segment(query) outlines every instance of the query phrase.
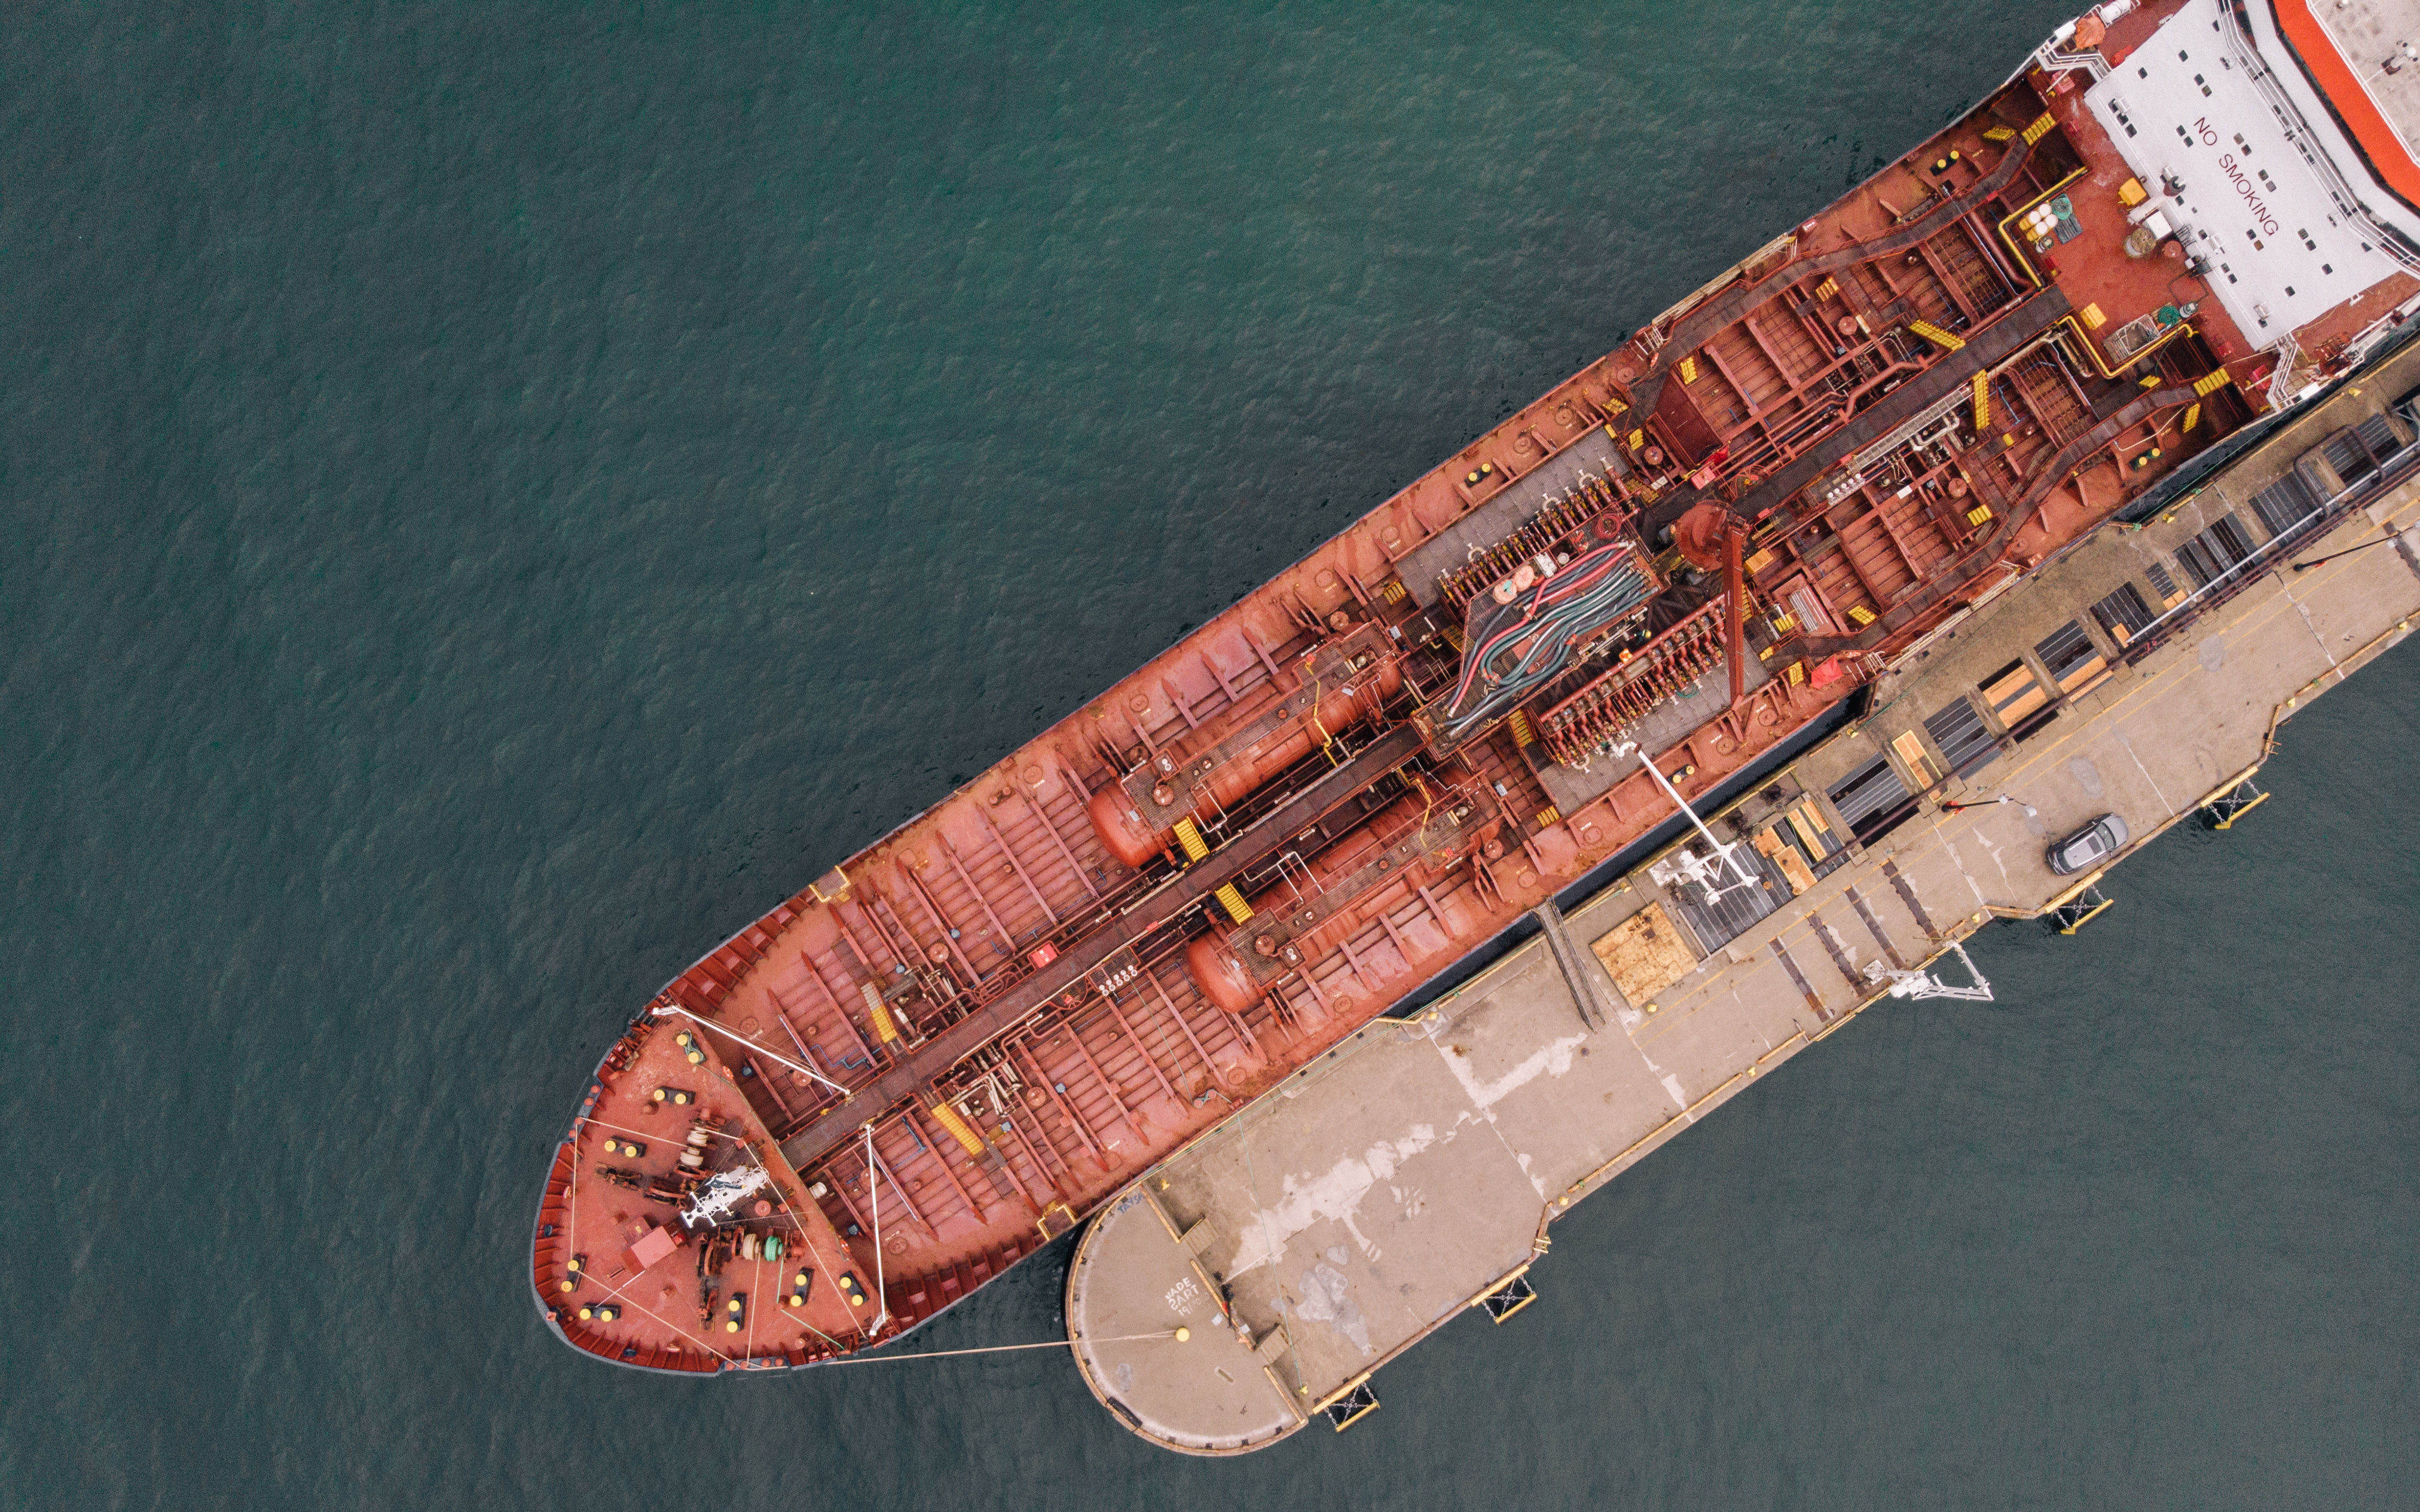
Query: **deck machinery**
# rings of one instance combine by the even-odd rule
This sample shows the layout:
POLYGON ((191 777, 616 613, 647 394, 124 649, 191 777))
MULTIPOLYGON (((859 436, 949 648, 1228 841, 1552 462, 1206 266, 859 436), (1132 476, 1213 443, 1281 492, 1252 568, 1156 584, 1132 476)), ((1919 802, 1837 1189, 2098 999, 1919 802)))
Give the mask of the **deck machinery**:
MULTIPOLYGON (((2067 30, 1974 110, 1820 215, 1763 247, 1264 586, 929 810, 821 875, 665 986, 607 1054, 548 1169, 531 1274, 548 1325, 588 1354, 641 1368, 691 1373, 810 1365, 897 1337, 1068 1228, 1153 1162, 1334 1045, 1602 862, 1762 759, 1963 611, 2362 354, 2415 306, 2418 218, 2386 188, 2345 196, 2324 256, 2360 275, 2288 330, 2244 328, 2231 219, 2205 159, 2171 163, 2107 108, 2112 69, 2166 26, 2248 58, 2266 34, 2217 0, 2118 1, 2067 30)), ((2298 119, 2299 139, 2339 163, 2323 124, 2298 119)))

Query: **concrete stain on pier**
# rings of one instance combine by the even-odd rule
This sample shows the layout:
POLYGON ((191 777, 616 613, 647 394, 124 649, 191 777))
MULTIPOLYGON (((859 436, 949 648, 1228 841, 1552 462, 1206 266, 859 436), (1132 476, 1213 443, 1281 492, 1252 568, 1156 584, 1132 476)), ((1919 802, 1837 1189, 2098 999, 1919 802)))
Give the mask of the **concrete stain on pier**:
POLYGON ((1295 1318, 1326 1324, 1351 1341, 1364 1359, 1373 1353, 1367 1319, 1350 1293, 1350 1281, 1335 1265, 1322 1261, 1303 1273, 1291 1311, 1295 1318))
POLYGON ((1288 1240, 1325 1218, 1342 1223, 1367 1258, 1376 1259, 1380 1252, 1360 1230, 1357 1221, 1359 1206, 1374 1185, 1390 1180, 1404 1162, 1439 1141, 1434 1125, 1413 1124, 1401 1139, 1377 1141, 1358 1157, 1340 1160, 1324 1172, 1311 1176, 1281 1178, 1282 1199, 1274 1207, 1263 1207, 1244 1228, 1236 1254, 1225 1273, 1232 1279, 1281 1257, 1288 1240))
MULTIPOLYGON (((1389 1180, 1405 1161, 1442 1141, 1433 1123, 1414 1124, 1401 1139, 1379 1141, 1358 1157, 1341 1160, 1318 1175, 1283 1177, 1281 1200, 1274 1207, 1264 1207, 1247 1227, 1227 1275, 1240 1275, 1280 1257, 1290 1239, 1325 1218, 1342 1223, 1366 1257, 1374 1260, 1382 1252, 1358 1227, 1358 1211, 1373 1186, 1389 1180)), ((1548 1041, 1493 1079, 1484 1079, 1473 1070, 1468 1057, 1450 1044, 1438 1043, 1437 1054, 1466 1094, 1479 1120, 1492 1122, 1490 1107, 1541 1076, 1561 1077, 1570 1072, 1589 1035, 1575 1034, 1548 1041)), ((1406 1217, 1424 1211, 1426 1203, 1396 1187, 1393 1192, 1406 1217)), ((1544 1196, 1543 1180, 1529 1173, 1528 1156, 1507 1148, 1544 1196)))
POLYGON ((1440 1055, 1471 1101, 1474 1107, 1483 1112, 1495 1103, 1544 1073, 1559 1077, 1571 1071, 1576 1050, 1590 1037, 1577 1034, 1544 1044, 1494 1081, 1481 1081, 1470 1068, 1466 1057, 1455 1054, 1450 1047, 1440 1049, 1440 1055))

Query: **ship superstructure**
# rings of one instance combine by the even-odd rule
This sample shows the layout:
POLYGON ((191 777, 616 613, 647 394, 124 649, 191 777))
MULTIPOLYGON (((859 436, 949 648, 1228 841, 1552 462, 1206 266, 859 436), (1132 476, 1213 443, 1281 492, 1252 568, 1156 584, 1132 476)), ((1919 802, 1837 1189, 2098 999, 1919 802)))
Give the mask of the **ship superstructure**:
MULTIPOLYGON (((2420 217, 2313 73, 2289 74, 2297 4, 2107 6, 2062 30, 2016 78, 1911 155, 1743 262, 961 790, 806 886, 666 986, 609 1052, 548 1174, 532 1273, 550 1323, 582 1350, 638 1368, 697 1371, 808 1365, 894 1338, 1073 1226, 1140 1171, 1283 1079, 1785 743, 2115 512, 2141 504, 2236 436, 2354 363, 2416 306, 2420 217)), ((1943 764, 1921 750, 1783 827, 1751 865, 1714 845, 1699 882, 1708 910, 1760 918, 1918 802, 1943 764)), ((1985 738, 2014 741, 2067 687, 1975 713, 1985 738)))

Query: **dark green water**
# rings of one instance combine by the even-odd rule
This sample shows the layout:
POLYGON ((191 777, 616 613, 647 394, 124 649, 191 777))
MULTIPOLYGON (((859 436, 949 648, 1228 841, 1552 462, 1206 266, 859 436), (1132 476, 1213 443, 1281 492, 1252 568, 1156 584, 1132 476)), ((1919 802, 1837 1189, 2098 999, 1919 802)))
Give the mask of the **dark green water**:
MULTIPOLYGON (((924 805, 1994 85, 2062 10, 1719 0, 1683 6, 900 8, 849 14, 728 7, 18 7, 0 87, 0 860, 8 891, 0 1503, 31 1507, 2372 1506, 2412 1504, 2420 1457, 2412 907, 2414 656, 2400 652, 2289 726, 2271 804, 2228 836, 2178 835, 2124 872, 2118 908, 2071 942, 2004 926, 1977 949, 1999 1004, 1877 1010, 1559 1225, 1538 1305, 1501 1331, 1466 1319, 1381 1377, 1377 1416, 1232 1465, 1163 1457, 1125 1434, 1048 1354, 682 1383, 597 1366, 543 1334, 522 1264, 541 1169, 605 1041, 660 981, 804 879, 924 805)), ((928 1331, 936 1349, 1044 1338, 1057 1326, 1054 1254, 928 1331)))

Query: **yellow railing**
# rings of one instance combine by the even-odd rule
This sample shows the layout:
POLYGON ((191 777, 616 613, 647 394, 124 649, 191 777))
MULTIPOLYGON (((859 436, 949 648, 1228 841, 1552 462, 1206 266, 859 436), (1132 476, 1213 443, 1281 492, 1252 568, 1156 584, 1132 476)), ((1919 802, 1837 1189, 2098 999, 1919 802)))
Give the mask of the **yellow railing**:
POLYGON ((2037 288, 2046 286, 2043 280, 2024 254, 2018 241, 2008 234, 2009 225, 2028 211, 2055 194, 2069 184, 2085 176, 2086 169, 2080 167, 2026 202, 1998 223, 1997 231, 2002 239, 2037 288))

